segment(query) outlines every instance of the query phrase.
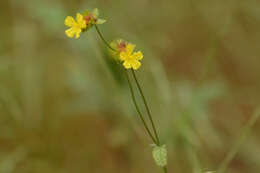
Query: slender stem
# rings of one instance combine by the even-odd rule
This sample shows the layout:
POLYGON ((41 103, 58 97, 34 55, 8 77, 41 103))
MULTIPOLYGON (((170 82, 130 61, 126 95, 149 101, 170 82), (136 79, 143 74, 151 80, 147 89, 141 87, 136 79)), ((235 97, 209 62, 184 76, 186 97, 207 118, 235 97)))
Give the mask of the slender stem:
POLYGON ((239 138, 236 141, 230 151, 224 159, 220 165, 218 170, 217 173, 222 173, 226 172, 228 165, 232 160, 235 156, 239 150, 240 146, 242 145, 245 140, 245 139, 248 135, 251 129, 256 122, 260 115, 260 107, 252 116, 249 120, 240 134, 239 138))
POLYGON ((110 46, 110 45, 104 38, 99 29, 97 25, 96 24, 94 25, 96 30, 98 34, 102 40, 106 45, 107 47, 116 52, 116 50, 110 46))
POLYGON ((135 81, 137 85, 138 89, 140 93, 145 106, 146 110, 148 114, 149 119, 152 125, 153 130, 157 140, 157 143, 156 143, 159 147, 160 143, 160 142, 156 128, 154 124, 154 122, 149 108, 146 100, 141 87, 138 81, 135 73, 133 69, 131 69, 131 71, 133 75, 135 81))
POLYGON ((142 114, 137 104, 134 93, 132 84, 131 84, 128 74, 126 70, 125 71, 124 69, 127 80, 130 90, 132 99, 134 103, 136 110, 137 111, 139 116, 142 121, 142 122, 144 125, 146 130, 153 141, 154 142, 156 143, 156 141, 154 137, 149 129, 147 124, 146 123, 142 114))
MULTIPOLYGON (((154 142, 158 145, 156 146, 160 146, 160 142, 158 134, 156 128, 154 124, 154 122, 152 118, 151 113, 146 100, 141 87, 139 83, 135 73, 133 69, 131 69, 132 74, 137 85, 138 89, 140 93, 145 106, 148 114, 149 119, 152 125, 153 130, 157 140, 157 142, 154 142)), ((165 173, 169 172, 167 170, 167 168, 165 165, 163 168, 163 172, 165 173)))
POLYGON ((167 171, 167 167, 165 165, 163 168, 164 173, 165 173, 169 172, 167 171))
MULTIPOLYGON (((156 142, 156 141, 154 137, 149 129, 147 124, 146 123, 144 118, 137 104, 134 94, 133 88, 128 75, 127 71, 125 69, 125 73, 127 80, 130 90, 132 99, 134 103, 136 109, 140 118, 141 118, 142 122, 143 123, 146 130, 153 141, 155 144, 156 142)), ((113 51, 117 51, 111 47, 105 39, 97 26, 98 25, 94 25, 97 32, 100 37, 107 47, 111 49, 113 51)))
MULTIPOLYGON (((153 121, 151 114, 149 109, 145 98, 139 83, 133 70, 132 68, 132 72, 136 83, 138 87, 139 92, 140 92, 144 103, 149 117, 149 119, 151 122, 154 133, 156 137, 156 138, 154 137, 148 127, 147 123, 146 123, 144 118, 137 104, 133 89, 133 87, 130 81, 128 74, 126 70, 124 70, 127 80, 130 90, 132 99, 134 103, 136 110, 137 111, 140 118, 141 119, 144 126, 147 132, 151 138, 153 142, 159 146, 160 145, 160 141, 154 124, 153 121)), ((97 32, 100 37, 107 47, 113 51, 117 52, 116 50, 112 48, 104 38, 99 29, 97 26, 98 25, 94 25, 97 32)), ((163 172, 166 173, 167 173, 167 168, 165 165, 163 168, 163 172)))
MULTIPOLYGON (((149 135, 152 139, 155 144, 157 142, 151 133, 146 123, 140 110, 137 104, 134 94, 132 85, 129 79, 129 78, 128 74, 126 70, 124 70, 125 72, 128 83, 131 93, 132 99, 136 108, 137 111, 145 127, 145 128, 149 135)), ((165 165, 163 168, 163 172, 165 173, 169 172, 167 170, 167 168, 165 165)))

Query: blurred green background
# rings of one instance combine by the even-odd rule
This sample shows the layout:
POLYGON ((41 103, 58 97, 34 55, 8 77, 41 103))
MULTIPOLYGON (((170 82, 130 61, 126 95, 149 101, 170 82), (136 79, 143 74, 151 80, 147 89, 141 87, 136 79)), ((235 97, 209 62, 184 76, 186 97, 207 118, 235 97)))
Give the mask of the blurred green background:
MULTIPOLYGON (((137 75, 144 89, 162 140, 168 147, 168 173, 182 173, 214 171, 218 168, 240 134, 241 130, 258 106, 260 99, 260 1, 256 0, 133 0, 129 1, 117 0, 6 0, 0 0, 0 7, 0 132, 0 173, 102 173, 154 173, 161 172, 152 159, 150 146, 152 142, 145 132, 133 106, 127 84, 120 70, 111 60, 104 45, 93 28, 77 40, 67 38, 64 33, 65 29, 64 22, 65 17, 87 9, 99 8, 101 18, 107 19, 107 23, 99 27, 109 41, 118 38, 123 38, 137 45, 137 50, 142 50, 144 54, 143 64, 137 75)), ((250 135, 228 167, 228 173, 260 173, 260 122, 257 122, 250 135)))

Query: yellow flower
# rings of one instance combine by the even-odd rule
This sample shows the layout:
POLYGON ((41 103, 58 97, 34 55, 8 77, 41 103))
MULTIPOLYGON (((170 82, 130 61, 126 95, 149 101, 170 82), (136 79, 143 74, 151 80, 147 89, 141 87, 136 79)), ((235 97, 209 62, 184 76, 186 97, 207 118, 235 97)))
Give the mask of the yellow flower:
POLYGON ((87 10, 85 10, 82 14, 78 13, 77 12, 76 20, 74 20, 74 18, 70 16, 67 16, 64 22, 65 25, 72 28, 66 30, 65 33, 68 37, 73 38, 75 34, 75 38, 79 38, 79 37, 81 33, 82 32, 86 31, 94 25, 97 25, 102 24, 106 22, 106 20, 102 19, 99 18, 99 12, 97 8, 96 8, 91 12, 90 12, 87 10))
POLYGON ((118 40, 115 40, 110 43, 110 47, 114 49, 112 51, 110 48, 108 49, 110 54, 111 54, 113 58, 117 61, 119 60, 120 62, 120 52, 125 51, 126 46, 127 42, 121 39, 116 39, 118 40))
POLYGON ((141 51, 135 52, 133 52, 135 47, 135 45, 128 43, 127 43, 125 47, 125 50, 124 48, 122 52, 121 50, 119 57, 120 55, 120 60, 123 61, 123 66, 127 69, 134 68, 132 69, 137 70, 141 65, 142 64, 138 61, 142 60, 143 56, 142 52, 141 51))
POLYGON ((67 16, 64 22, 65 25, 69 27, 71 27, 71 28, 66 30, 65 32, 68 37, 73 38, 75 34, 75 38, 79 38, 80 34, 84 28, 85 30, 87 26, 85 21, 83 15, 82 15, 79 13, 77 13, 76 20, 76 22, 73 17, 69 16, 67 16))

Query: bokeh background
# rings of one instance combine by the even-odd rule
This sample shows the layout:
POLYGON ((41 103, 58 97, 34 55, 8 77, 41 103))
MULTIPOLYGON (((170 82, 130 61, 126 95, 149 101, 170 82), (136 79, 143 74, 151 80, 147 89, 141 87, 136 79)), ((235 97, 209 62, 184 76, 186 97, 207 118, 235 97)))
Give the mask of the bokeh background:
MULTIPOLYGON (((67 38, 64 33, 65 29, 64 20, 67 15, 75 16, 76 13, 86 9, 99 8, 101 17, 107 19, 107 23, 99 27, 108 41, 121 37, 136 44, 138 49, 144 51, 143 67, 136 73, 143 87, 162 140, 168 147, 168 173, 184 173, 213 171, 217 169, 232 147, 245 125, 258 107, 260 99, 260 0, 133 0, 129 1, 113 0, 1 0, 0 5, 0 130, 0 173, 104 173, 156 173, 161 171, 155 164, 151 155, 151 141, 145 132, 132 103, 127 83, 119 68, 111 60, 105 47, 93 28, 77 40, 67 38)), ((260 172, 260 122, 257 121, 250 134, 228 167, 228 173, 253 173, 260 172)))

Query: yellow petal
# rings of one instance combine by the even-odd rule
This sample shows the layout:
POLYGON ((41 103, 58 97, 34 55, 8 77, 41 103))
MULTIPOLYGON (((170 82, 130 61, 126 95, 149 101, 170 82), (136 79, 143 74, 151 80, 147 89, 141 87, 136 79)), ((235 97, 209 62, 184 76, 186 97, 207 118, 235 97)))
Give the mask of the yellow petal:
POLYGON ((83 15, 82 15, 79 13, 77 13, 76 18, 77 22, 79 22, 83 20, 83 15))
POLYGON ((68 37, 73 38, 73 37, 75 33, 75 32, 73 28, 69 28, 71 29, 67 29, 65 32, 68 37))
POLYGON ((85 29, 87 27, 86 22, 87 21, 83 20, 82 21, 78 23, 80 27, 80 28, 85 29))
POLYGON ((123 61, 127 59, 127 55, 126 52, 121 52, 120 55, 120 60, 123 61))
POLYGON ((134 59, 138 60, 142 60, 143 59, 143 55, 141 51, 137 51, 139 52, 135 52, 134 55, 133 53, 134 59))
POLYGON ((127 69, 131 68, 131 64, 127 61, 126 60, 123 64, 123 66, 127 69))
POLYGON ((75 25, 76 23, 74 19, 72 18, 74 17, 68 16, 67 16, 64 22, 65 25, 71 27, 75 25))
POLYGON ((133 69, 136 70, 141 66, 141 64, 138 60, 134 60, 131 65, 132 65, 133 69))
POLYGON ((78 30, 75 30, 76 35, 75 36, 76 40, 77 39, 80 37, 81 29, 76 29, 78 30))
POLYGON ((134 44, 127 44, 126 49, 127 54, 132 54, 133 50, 134 50, 135 46, 134 44))
POLYGON ((79 13, 77 13, 76 19, 78 24, 80 28, 86 28, 86 23, 83 17, 84 16, 79 13))

